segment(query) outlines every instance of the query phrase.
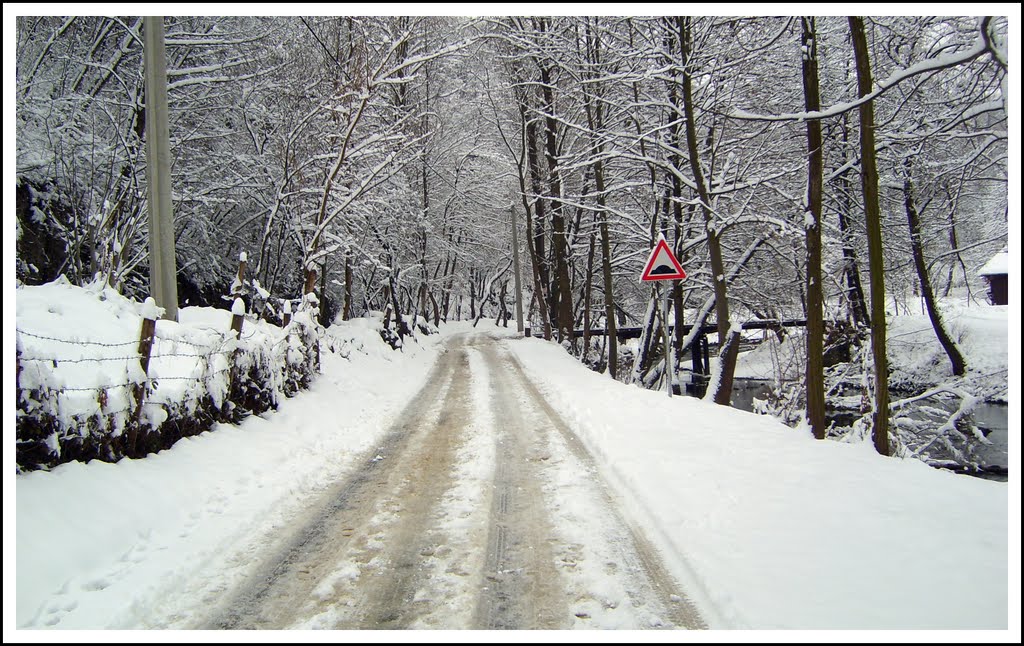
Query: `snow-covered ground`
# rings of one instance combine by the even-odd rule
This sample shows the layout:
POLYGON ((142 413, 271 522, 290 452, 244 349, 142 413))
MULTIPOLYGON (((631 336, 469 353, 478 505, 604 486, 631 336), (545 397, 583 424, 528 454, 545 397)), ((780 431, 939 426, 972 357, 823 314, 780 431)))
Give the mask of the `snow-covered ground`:
POLYGON ((640 524, 650 529, 670 557, 713 626, 749 629, 896 629, 1004 628, 1008 620, 1008 572, 1020 573, 1008 554, 1008 485, 939 472, 919 462, 879 457, 871 446, 821 442, 764 417, 687 398, 625 386, 599 374, 579 370, 573 357, 540 340, 522 340, 511 344, 529 372, 616 482, 640 524))
MULTIPOLYGON (((966 359, 970 376, 981 382, 1006 385, 1009 356, 1008 333, 1009 307, 973 303, 969 305, 963 298, 942 300, 940 305, 945 325, 966 359)), ((900 307, 900 315, 889 315, 887 325, 887 348, 891 373, 890 382, 894 388, 915 386, 923 388, 951 380, 950 364, 937 340, 929 319, 922 308, 910 313, 900 307)), ((786 340, 780 344, 772 332, 763 333, 764 341, 755 350, 741 354, 737 362, 736 376, 740 378, 770 380, 778 379, 799 380, 805 369, 803 361, 803 329, 794 327, 787 335, 786 340)), ((891 307, 890 313, 899 308, 891 307)))
MULTIPOLYGON (((557 346, 533 338, 506 342, 530 375, 594 455, 635 521, 645 527, 713 629, 966 629, 1004 631, 982 633, 985 639, 1020 639, 1019 482, 997 483, 936 471, 918 462, 878 457, 869 446, 822 442, 763 417, 621 384, 588 370, 557 346)), ((395 353, 381 342, 372 322, 363 320, 331 328, 347 356, 324 352, 323 374, 310 389, 282 402, 278 411, 178 442, 173 448, 141 460, 63 465, 51 471, 5 476, 5 639, 46 639, 28 628, 94 629, 161 628, 192 612, 197 599, 187 593, 197 580, 215 578, 230 586, 268 535, 297 515, 308 500, 354 466, 352 459, 380 439, 402 406, 425 382, 440 337, 425 337, 395 353)), ((443 327, 444 334, 470 329, 465 323, 443 327)), ((904 640, 914 633, 885 633, 887 639, 904 640)), ((760 633, 761 640, 776 639, 779 633, 760 633)), ((175 633, 175 638, 194 639, 193 633, 175 633)), ((75 633, 80 640, 97 633, 75 633)))
MULTIPOLYGON (((941 303, 943 318, 948 330, 967 361, 968 375, 983 383, 1002 384, 1004 391, 1007 384, 1007 367, 1009 355, 1008 338, 1008 306, 966 305, 964 301, 950 299, 941 303)), ((887 332, 890 362, 892 369, 891 384, 912 383, 920 385, 936 385, 950 380, 951 372, 949 360, 939 345, 927 314, 919 311, 891 317, 887 332)))
MULTIPOLYGON (((224 554, 243 555, 260 545, 260 539, 295 515, 305 502, 346 470, 352 458, 375 443, 408 399, 421 387, 440 339, 437 335, 406 344, 404 352, 395 352, 385 345, 373 325, 380 322, 363 319, 332 326, 340 353, 323 352, 323 373, 310 388, 283 402, 278 411, 247 419, 238 426, 218 424, 213 431, 181 440, 170 449, 144 459, 64 464, 49 472, 37 471, 12 478, 5 487, 5 499, 17 505, 5 504, 5 590, 13 591, 16 570, 16 616, 8 623, 9 606, 5 601, 5 632, 10 628, 136 628, 152 626, 188 610, 175 604, 191 602, 174 595, 193 577, 228 576, 239 563, 223 563, 224 554)), ((7 443, 13 445, 13 419, 7 443)))
MULTIPOLYGON (((1010 443, 1019 441, 1019 426, 1008 425, 1010 391, 1011 343, 1019 337, 1019 327, 1012 330, 1009 306, 992 306, 953 297, 941 300, 940 305, 945 326, 957 345, 967 365, 966 375, 959 378, 953 376, 949 359, 940 346, 922 303, 890 304, 890 312, 901 312, 888 317, 887 343, 890 371, 889 381, 893 402, 945 387, 957 396, 945 399, 933 398, 924 402, 934 414, 952 415, 965 400, 972 406, 972 423, 985 432, 986 443, 972 446, 969 459, 983 466, 1007 466, 1010 443)), ((755 349, 740 354, 737 364, 733 405, 744 410, 756 410, 752 399, 765 399, 767 391, 781 381, 802 384, 804 370, 804 329, 794 328, 789 331, 782 343, 770 331, 755 349)), ((860 394, 855 386, 838 399, 855 408, 860 402, 860 394)), ((914 419, 915 412, 910 409, 903 412, 905 423, 914 419)), ((933 418, 930 429, 937 428, 942 420, 933 418)), ((951 457, 940 449, 937 459, 951 457)), ((834 400, 839 409, 842 402, 834 400)))

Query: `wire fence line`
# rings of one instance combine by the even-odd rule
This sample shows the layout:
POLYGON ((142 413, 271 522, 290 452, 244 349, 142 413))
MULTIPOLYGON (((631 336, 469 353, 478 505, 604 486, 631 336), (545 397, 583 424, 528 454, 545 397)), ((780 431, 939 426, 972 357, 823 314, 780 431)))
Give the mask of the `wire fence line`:
MULTIPOLYGON (((42 357, 22 354, 19 346, 17 359, 20 367, 22 362, 51 364, 55 369, 61 364, 109 363, 121 363, 168 358, 180 358, 195 359, 197 365, 210 364, 215 356, 231 357, 236 349, 220 349, 224 341, 234 334, 229 332, 212 344, 202 345, 186 341, 161 336, 154 334, 152 339, 172 343, 181 343, 196 348, 215 346, 208 352, 203 353, 189 352, 173 352, 163 351, 146 355, 140 352, 118 356, 78 357, 73 358, 56 356, 42 357)), ((69 392, 100 391, 110 389, 156 383, 161 380, 190 380, 201 382, 212 376, 230 372, 229 369, 183 376, 170 375, 166 376, 148 376, 144 379, 122 384, 102 384, 87 387, 69 386, 46 389, 69 392)), ((36 334, 18 329, 17 333, 30 337, 72 345, 95 347, 120 348, 139 345, 139 341, 120 343, 104 343, 63 338, 36 334)), ((255 330, 245 340, 251 339, 256 334, 255 330)))
POLYGON ((231 373, 233 369, 229 368, 206 373, 201 376, 166 376, 148 377, 139 381, 116 384, 99 385, 88 387, 45 387, 38 389, 28 389, 31 390, 44 390, 58 393, 67 391, 70 392, 104 391, 118 388, 137 387, 143 385, 154 384, 158 385, 160 381, 166 381, 189 380, 198 382, 203 382, 208 378, 215 375, 231 373))
POLYGON ((77 339, 65 339, 28 332, 20 329, 16 329, 17 334, 40 339, 69 344, 88 346, 113 347, 120 347, 137 346, 138 340, 122 343, 107 343, 91 341, 85 341, 77 339))
MULTIPOLYGON (((103 410, 102 414, 107 417, 112 417, 119 414, 126 413, 134 413, 136 409, 134 405, 129 405, 129 406, 112 410, 103 410)), ((161 407, 169 406, 167 402, 142 401, 141 406, 161 407)))
MULTIPOLYGON (((141 352, 126 356, 65 358, 59 356, 39 357, 22 355, 19 343, 18 360, 22 362, 49 362, 55 365, 63 363, 112 362, 139 360, 144 358, 141 352)), ((220 332, 211 328, 204 329, 221 337, 212 343, 202 344, 178 338, 162 336, 154 332, 151 340, 175 344, 187 345, 196 348, 208 348, 212 346, 221 346, 232 341, 248 341, 258 336, 255 329, 249 335, 244 334, 236 340, 232 331, 220 332)), ((107 343, 76 339, 69 339, 37 334, 16 328, 16 334, 39 339, 73 345, 114 348, 138 346, 141 340, 120 343, 107 343)), ((149 359, 180 357, 204 359, 208 360, 217 355, 229 356, 233 354, 237 348, 215 349, 205 353, 161 352, 148 354, 149 359)), ((289 338, 287 334, 271 346, 272 350, 289 338)))
MULTIPOLYGON (((183 328, 184 338, 169 338, 166 325, 158 331, 157 317, 142 317, 138 336, 122 342, 91 340, 16 329, 17 381, 17 463, 19 471, 49 468, 68 461, 97 459, 115 462, 123 457, 138 458, 171 446, 179 439, 209 430, 217 422, 236 423, 248 415, 276 408, 279 400, 307 387, 320 369, 320 335, 306 323, 286 315, 284 328, 259 329, 252 319, 233 312, 228 330, 204 323, 183 328), (29 342, 24 350, 23 337, 61 344, 56 349, 29 342), (162 418, 142 414, 143 407, 161 407, 165 412, 162 418), (68 397, 69 393, 90 393, 99 409, 81 405, 88 395, 68 397), (81 356, 89 352, 74 352, 73 346, 105 349, 88 353, 114 356, 81 356), (88 375, 114 363, 107 371, 125 371, 120 375, 88 375), (180 387, 159 388, 161 382, 193 382, 180 387), (189 375, 159 375, 163 371, 189 370, 189 375), (85 370, 68 368, 61 375, 61 364, 86 366, 85 370), (93 383, 104 379, 123 383, 93 383), (188 361, 158 361, 178 358, 188 361)), ((246 262, 240 260, 238 277, 241 282, 246 262)))
MULTIPOLYGON (((76 339, 68 339, 32 333, 21 329, 16 329, 17 334, 39 339, 74 345, 105 347, 129 347, 138 345, 139 339, 121 343, 108 343, 76 339)), ((208 347, 209 344, 202 344, 179 338, 166 337, 155 332, 152 336, 154 341, 159 340, 171 343, 187 345, 194 347, 208 347)), ((222 337, 221 341, 233 336, 232 331, 221 332, 211 328, 201 328, 203 330, 222 337)), ((255 337, 257 333, 255 329, 250 334, 241 336, 239 340, 248 341, 255 337)))
MULTIPOLYGON (((131 354, 91 357, 27 356, 22 353, 21 343, 17 343, 18 379, 18 389, 47 393, 49 397, 65 392, 94 392, 99 393, 120 388, 146 388, 148 392, 158 389, 160 381, 191 381, 201 384, 218 375, 229 375, 236 371, 237 366, 231 365, 224 369, 210 370, 215 357, 227 357, 229 362, 242 348, 224 346, 233 342, 250 341, 258 335, 258 330, 254 328, 249 334, 240 334, 237 339, 235 330, 222 331, 209 327, 199 328, 215 337, 205 344, 180 338, 167 337, 159 334, 154 324, 151 335, 146 335, 144 328, 140 339, 124 342, 102 342, 40 334, 16 328, 16 334, 32 338, 64 344, 88 347, 116 348, 139 347, 143 341, 162 341, 161 345, 178 344, 200 349, 209 349, 209 352, 170 352, 166 350, 145 355, 141 351, 131 354), (178 375, 149 375, 137 380, 121 383, 86 386, 63 385, 57 386, 44 384, 38 387, 23 389, 19 383, 23 363, 52 364, 53 369, 63 364, 110 363, 142 362, 165 358, 181 358, 196 359, 196 365, 202 367, 202 374, 178 375)), ((289 329, 282 337, 268 347, 272 353, 293 335, 289 329)), ((163 405, 159 402, 147 402, 146 405, 163 405)), ((111 415, 125 411, 106 411, 111 415)))
MULTIPOLYGON (((65 359, 53 357, 31 357, 21 356, 20 361, 52 362, 56 364, 65 363, 106 362, 118 361, 139 360, 143 357, 140 353, 133 356, 111 357, 85 357, 77 359, 65 359)), ((183 353, 162 353, 149 355, 151 359, 157 358, 176 357, 209 358, 218 355, 231 355, 235 350, 221 350, 205 354, 183 353)))
POLYGON ((36 332, 17 328, 16 454, 19 472, 53 467, 66 462, 97 459, 113 463, 124 457, 139 458, 170 447, 180 439, 210 430, 219 422, 236 424, 250 415, 261 414, 310 384, 320 369, 320 336, 314 327, 299 321, 281 328, 256 325, 234 316, 231 329, 189 328, 183 332, 189 339, 168 337, 179 331, 159 326, 155 319, 142 319, 137 339, 122 341, 82 339, 53 330, 36 332))

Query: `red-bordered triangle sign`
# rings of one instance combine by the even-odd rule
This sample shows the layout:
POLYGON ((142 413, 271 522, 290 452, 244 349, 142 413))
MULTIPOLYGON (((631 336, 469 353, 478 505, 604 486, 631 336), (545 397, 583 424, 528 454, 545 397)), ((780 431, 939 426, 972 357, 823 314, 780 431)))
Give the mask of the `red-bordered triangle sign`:
POLYGON ((641 277, 641 281, 672 280, 685 279, 687 276, 681 265, 672 252, 663 236, 659 236, 659 240, 651 253, 641 277))

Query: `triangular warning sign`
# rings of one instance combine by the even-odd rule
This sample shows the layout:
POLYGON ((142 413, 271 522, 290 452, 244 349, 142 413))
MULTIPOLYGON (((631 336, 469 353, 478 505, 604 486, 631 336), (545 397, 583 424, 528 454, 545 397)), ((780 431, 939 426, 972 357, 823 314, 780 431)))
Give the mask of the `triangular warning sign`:
POLYGON ((673 280, 685 279, 687 276, 681 265, 672 252, 663 236, 659 236, 659 240, 650 255, 640 281, 673 280))

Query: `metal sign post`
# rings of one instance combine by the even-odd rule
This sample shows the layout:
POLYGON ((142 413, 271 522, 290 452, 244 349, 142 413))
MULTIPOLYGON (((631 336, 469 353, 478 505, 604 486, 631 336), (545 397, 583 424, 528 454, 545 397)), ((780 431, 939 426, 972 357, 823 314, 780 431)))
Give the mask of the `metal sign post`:
POLYGON ((673 393, 673 363, 671 353, 671 347, 668 323, 669 300, 670 290, 666 288, 659 281, 658 288, 662 298, 662 324, 664 336, 664 351, 666 392, 671 399, 673 393))
POLYGON ((671 345, 668 326, 668 303, 670 295, 670 290, 662 288, 660 281, 681 280, 686 278, 686 274, 682 267, 669 247, 663 235, 659 235, 659 238, 650 255, 641 276, 641 281, 658 281, 658 297, 662 299, 661 317, 664 336, 664 351, 666 392, 670 398, 673 393, 673 366, 671 345))

